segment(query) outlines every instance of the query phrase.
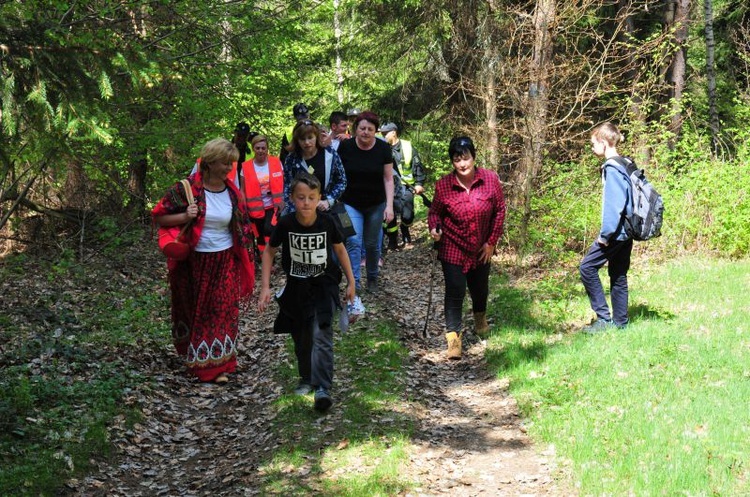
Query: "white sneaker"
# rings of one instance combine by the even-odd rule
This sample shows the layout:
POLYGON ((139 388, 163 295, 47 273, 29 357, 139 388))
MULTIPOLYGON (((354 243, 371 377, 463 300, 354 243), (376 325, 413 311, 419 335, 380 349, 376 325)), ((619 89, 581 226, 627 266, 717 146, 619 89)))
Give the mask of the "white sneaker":
POLYGON ((355 296, 354 303, 347 303, 347 313, 349 320, 350 324, 355 322, 360 317, 365 314, 366 310, 359 296, 355 296))

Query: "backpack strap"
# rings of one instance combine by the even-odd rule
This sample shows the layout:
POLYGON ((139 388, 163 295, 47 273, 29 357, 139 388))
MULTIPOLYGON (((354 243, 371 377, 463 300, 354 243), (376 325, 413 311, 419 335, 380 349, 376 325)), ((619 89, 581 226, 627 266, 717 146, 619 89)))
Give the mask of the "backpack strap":
POLYGON ((628 203, 632 208, 634 207, 633 194, 632 192, 633 186, 629 171, 637 169, 636 168, 633 161, 627 157, 615 156, 608 159, 607 160, 604 165, 604 170, 605 178, 606 180, 606 168, 609 167, 623 175, 627 182, 629 189, 625 205, 623 207, 620 213, 620 220, 614 234, 619 233, 621 229, 624 229, 625 220, 627 216, 628 203))
POLYGON ((617 169, 618 164, 621 167, 625 175, 629 177, 632 173, 638 169, 635 163, 632 159, 628 157, 619 156, 615 156, 608 159, 604 166, 608 165, 617 169))

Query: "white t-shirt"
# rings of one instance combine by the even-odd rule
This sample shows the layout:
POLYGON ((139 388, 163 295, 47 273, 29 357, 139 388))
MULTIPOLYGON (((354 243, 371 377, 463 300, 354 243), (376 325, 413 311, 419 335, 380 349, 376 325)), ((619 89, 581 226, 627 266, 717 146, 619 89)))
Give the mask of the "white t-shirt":
POLYGON ((201 236, 196 247, 196 252, 217 252, 225 250, 233 246, 233 239, 229 227, 232 215, 232 205, 228 190, 225 186, 223 191, 217 193, 204 189, 206 202, 206 212, 204 225, 202 231, 201 236))
POLYGON ((253 163, 255 169, 255 173, 259 183, 261 196, 264 208, 268 209, 273 207, 273 199, 271 191, 269 167, 267 160, 266 162, 260 165, 254 162, 253 163))

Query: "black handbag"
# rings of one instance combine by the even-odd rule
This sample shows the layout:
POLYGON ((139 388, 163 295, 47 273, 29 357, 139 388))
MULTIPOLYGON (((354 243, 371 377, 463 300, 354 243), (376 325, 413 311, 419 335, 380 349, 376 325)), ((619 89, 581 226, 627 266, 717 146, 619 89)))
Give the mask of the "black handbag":
POLYGON ((343 203, 337 201, 328 211, 341 234, 347 238, 356 235, 356 231, 348 214, 343 203))

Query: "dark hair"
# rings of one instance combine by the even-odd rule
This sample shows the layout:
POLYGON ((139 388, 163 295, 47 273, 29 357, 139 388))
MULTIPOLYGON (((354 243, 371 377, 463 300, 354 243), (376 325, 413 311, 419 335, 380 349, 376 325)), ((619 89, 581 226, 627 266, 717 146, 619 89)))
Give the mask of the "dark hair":
POLYGON ((319 125, 310 120, 306 119, 297 122, 293 128, 292 139, 286 149, 288 152, 293 153, 301 157, 302 155, 302 151, 298 141, 309 134, 314 134, 316 137, 316 145, 318 149, 322 149, 323 147, 321 143, 320 130, 319 125))
POLYGON ((364 111, 359 114, 354 121, 354 129, 356 129, 361 121, 367 121, 372 124, 373 124, 376 130, 380 127, 380 121, 378 115, 373 112, 369 111, 364 111))
POLYGON ((340 111, 333 111, 330 115, 329 120, 329 124, 332 125, 337 124, 343 121, 348 121, 347 115, 344 112, 340 111))
POLYGON ((454 137, 450 142, 448 152, 450 160, 457 156, 462 156, 468 152, 474 160, 476 157, 476 152, 472 139, 466 136, 460 136, 458 137, 454 137))
POLYGON ((322 191, 322 187, 319 179, 315 176, 305 171, 299 171, 295 176, 292 181, 290 185, 290 191, 293 193, 295 189, 298 184, 302 183, 306 185, 312 190, 322 191))

